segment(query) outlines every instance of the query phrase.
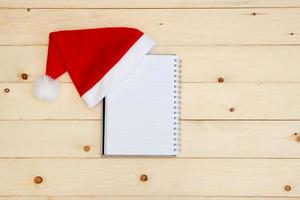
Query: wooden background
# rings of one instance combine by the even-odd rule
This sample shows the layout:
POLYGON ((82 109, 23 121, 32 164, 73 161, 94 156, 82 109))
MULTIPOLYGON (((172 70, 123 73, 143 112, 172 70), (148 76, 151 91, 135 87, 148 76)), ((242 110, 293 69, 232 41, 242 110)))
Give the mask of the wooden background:
POLYGON ((135 199, 158 200, 230 200, 255 200, 262 199, 271 200, 300 199, 300 91, 300 0, 294 0, 166 0, 130 0, 126 1, 116 0, 71 0, 0 0, 0 182, 0 200, 86 200, 90 199, 127 200, 135 199), (103 27, 108 26, 133 26, 143 30, 157 41, 156 53, 176 53, 183 59, 182 93, 182 153, 176 158, 100 158, 101 106, 91 109, 86 109, 66 74, 61 79, 63 92, 61 98, 52 104, 36 101, 31 94, 31 83, 45 68, 48 33, 55 30, 103 27), (36 176, 41 176, 44 180, 39 185, 33 181, 36 176), (139 178, 143 174, 148 175, 148 181, 142 183, 139 178), (28 74, 28 79, 22 79, 22 73, 28 74), (224 79, 223 83, 217 82, 220 77, 224 79))

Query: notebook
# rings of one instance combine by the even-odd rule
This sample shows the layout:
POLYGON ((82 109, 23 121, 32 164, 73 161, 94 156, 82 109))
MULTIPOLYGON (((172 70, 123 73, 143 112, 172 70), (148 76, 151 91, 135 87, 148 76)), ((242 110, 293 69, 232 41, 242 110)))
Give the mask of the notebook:
POLYGON ((178 57, 174 55, 147 55, 130 75, 104 99, 103 126, 103 142, 102 149, 103 155, 154 156, 174 156, 178 154, 179 150, 179 82, 179 66, 178 57))

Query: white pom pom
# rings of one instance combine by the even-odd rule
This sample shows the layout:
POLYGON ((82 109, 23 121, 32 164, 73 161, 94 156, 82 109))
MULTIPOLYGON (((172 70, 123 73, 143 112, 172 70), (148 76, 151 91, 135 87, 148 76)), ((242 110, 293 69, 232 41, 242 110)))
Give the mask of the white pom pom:
POLYGON ((33 92, 36 97, 41 100, 46 101, 53 101, 59 96, 60 92, 60 87, 58 81, 57 81, 46 75, 44 75, 40 77, 34 82, 33 88, 33 92))

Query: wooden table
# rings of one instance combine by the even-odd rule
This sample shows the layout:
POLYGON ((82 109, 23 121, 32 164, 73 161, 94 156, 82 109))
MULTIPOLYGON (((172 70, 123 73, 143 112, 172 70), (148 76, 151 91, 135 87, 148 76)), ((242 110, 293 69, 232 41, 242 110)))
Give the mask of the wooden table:
POLYGON ((91 200, 99 199, 118 200, 144 199, 149 200, 167 200, 171 199, 186 200, 218 200, 299 199, 300 195, 300 15, 300 0, 279 0, 217 0, 211 1, 189 0, 130 0, 126 1, 92 0, 87 1, 81 0, 66 1, 50 0, 0 0, 0 188, 0 200, 91 200), (100 158, 101 128, 101 105, 88 110, 79 97, 68 76, 64 75, 61 79, 63 93, 55 103, 38 102, 31 94, 32 81, 44 71, 47 51, 48 33, 55 30, 103 27, 108 26, 130 26, 139 28, 151 36, 158 44, 155 53, 176 53, 183 59, 182 86, 182 153, 176 158, 100 158), (146 175, 148 179, 141 182, 140 175, 146 175))

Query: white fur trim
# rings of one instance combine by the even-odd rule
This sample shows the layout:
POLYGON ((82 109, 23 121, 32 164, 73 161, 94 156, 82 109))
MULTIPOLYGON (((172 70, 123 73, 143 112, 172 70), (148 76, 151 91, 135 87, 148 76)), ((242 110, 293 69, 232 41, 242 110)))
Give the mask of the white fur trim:
POLYGON ((53 101, 59 96, 60 92, 60 87, 58 81, 57 81, 46 75, 44 75, 40 77, 34 82, 33 89, 33 94, 39 99, 45 101, 53 101))
POLYGON ((144 34, 138 39, 135 43, 117 63, 112 67, 108 73, 89 90, 82 96, 83 101, 84 100, 88 107, 93 107, 97 104, 110 92, 124 79, 127 77, 142 59, 155 45, 155 42, 149 37, 144 34))

